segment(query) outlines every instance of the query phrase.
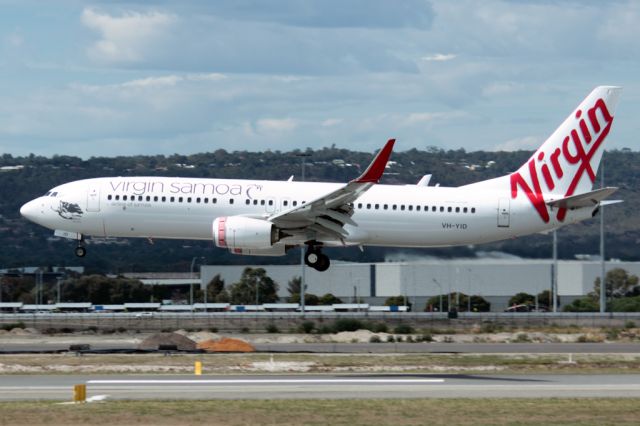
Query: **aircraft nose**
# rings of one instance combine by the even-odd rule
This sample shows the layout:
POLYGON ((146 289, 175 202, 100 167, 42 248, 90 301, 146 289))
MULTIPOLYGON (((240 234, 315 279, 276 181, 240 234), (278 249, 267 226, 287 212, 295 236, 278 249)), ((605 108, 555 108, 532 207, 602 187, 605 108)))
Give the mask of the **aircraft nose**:
POLYGON ((20 214, 25 218, 31 221, 35 221, 35 217, 36 218, 39 211, 39 207, 37 204, 37 200, 31 200, 23 205, 20 209, 20 214))

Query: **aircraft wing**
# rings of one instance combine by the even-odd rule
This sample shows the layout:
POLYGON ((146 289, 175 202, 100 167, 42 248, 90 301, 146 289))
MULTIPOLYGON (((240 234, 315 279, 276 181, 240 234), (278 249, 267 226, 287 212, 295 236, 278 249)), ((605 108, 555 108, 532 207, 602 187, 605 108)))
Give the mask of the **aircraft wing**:
POLYGON ((567 197, 561 199, 549 201, 546 204, 552 207, 563 208, 575 208, 596 206, 606 198, 618 190, 616 187, 607 187, 585 193, 567 197))
POLYGON ((357 225, 352 219, 353 209, 351 203, 379 181, 384 171, 396 139, 390 139, 378 153, 364 172, 357 178, 351 181, 340 188, 304 204, 275 214, 267 218, 281 229, 308 233, 307 231, 329 235, 333 239, 341 240, 348 235, 344 228, 344 224, 357 225))

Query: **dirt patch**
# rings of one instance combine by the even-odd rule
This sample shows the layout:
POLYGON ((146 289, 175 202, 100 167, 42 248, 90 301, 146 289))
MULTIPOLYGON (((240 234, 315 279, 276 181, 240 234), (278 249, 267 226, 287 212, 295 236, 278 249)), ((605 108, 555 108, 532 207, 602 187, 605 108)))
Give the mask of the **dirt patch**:
POLYGON ((255 347, 245 341, 239 339, 229 338, 223 338, 216 340, 208 340, 202 341, 197 344, 197 348, 205 350, 207 352, 255 352, 255 347))
POLYGON ((149 350, 155 350, 163 348, 175 347, 178 350, 192 351, 196 349, 196 342, 178 333, 158 333, 144 339, 138 346, 138 349, 149 350))

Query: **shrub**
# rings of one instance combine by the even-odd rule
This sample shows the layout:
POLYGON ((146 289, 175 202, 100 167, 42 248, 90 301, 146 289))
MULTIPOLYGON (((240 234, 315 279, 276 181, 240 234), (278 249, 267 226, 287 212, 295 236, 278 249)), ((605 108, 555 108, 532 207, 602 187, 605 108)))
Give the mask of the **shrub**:
POLYGON ((417 338, 417 341, 427 342, 431 342, 433 341, 433 337, 430 333, 426 333, 424 334, 423 334, 417 338))
POLYGON ((335 332, 335 329, 332 327, 328 325, 322 325, 321 327, 317 329, 317 333, 320 334, 330 334, 335 332))
POLYGON ((336 332, 349 331, 355 331, 363 328, 361 321, 351 318, 342 318, 344 319, 339 319, 335 321, 334 326, 336 332))
POLYGON ((300 330, 305 333, 310 334, 308 333, 312 333, 315 328, 315 323, 312 321, 304 321, 300 326, 300 330))
POLYGON ((388 332, 388 328, 386 324, 384 323, 376 323, 374 324, 373 325, 371 331, 377 333, 384 333, 388 332))
POLYGON ((21 321, 20 322, 3 324, 0 328, 4 330, 9 331, 15 328, 19 328, 23 329, 25 328, 25 324, 21 321))
POLYGON ((278 328, 275 324, 272 323, 268 325, 267 324, 266 331, 269 333, 279 333, 279 329, 278 328))
POLYGON ((213 327, 209 328, 209 331, 213 333, 217 333, 218 332, 218 328, 216 327, 213 327))
POLYGON ((493 323, 494 322, 486 322, 481 325, 480 332, 483 333, 494 333, 499 332, 503 330, 503 328, 501 325, 493 323))
POLYGON ((379 336, 375 335, 373 335, 372 337, 371 335, 369 342, 372 343, 380 343, 382 342, 379 336))
POLYGON ((528 334, 524 333, 519 333, 516 337, 516 338, 512 340, 513 342, 518 343, 524 343, 531 342, 530 338, 529 338, 528 334))
POLYGON ((240 332, 245 334, 248 333, 249 333, 249 328, 247 327, 242 327, 240 331, 240 332))
POLYGON ((406 324, 400 324, 394 328, 394 333, 399 334, 410 334, 414 332, 414 330, 410 325, 406 324))
POLYGON ((627 322, 626 320, 624 327, 625 329, 629 329, 636 328, 636 323, 634 321, 628 320, 627 322))
POLYGON ((389 335, 387 338, 387 342, 390 343, 392 343, 396 341, 395 337, 393 335, 389 335))

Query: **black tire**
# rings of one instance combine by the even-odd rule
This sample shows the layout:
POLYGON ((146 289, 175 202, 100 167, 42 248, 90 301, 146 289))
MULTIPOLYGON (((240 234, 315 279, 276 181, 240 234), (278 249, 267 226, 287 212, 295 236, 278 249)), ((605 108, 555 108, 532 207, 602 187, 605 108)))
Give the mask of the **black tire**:
POLYGON ((330 266, 330 261, 329 257, 324 254, 320 254, 319 256, 319 260, 314 268, 318 271, 321 272, 326 271, 330 266))
POLYGON ((85 257, 86 253, 86 249, 82 246, 79 246, 75 248, 75 255, 80 258, 85 257))

